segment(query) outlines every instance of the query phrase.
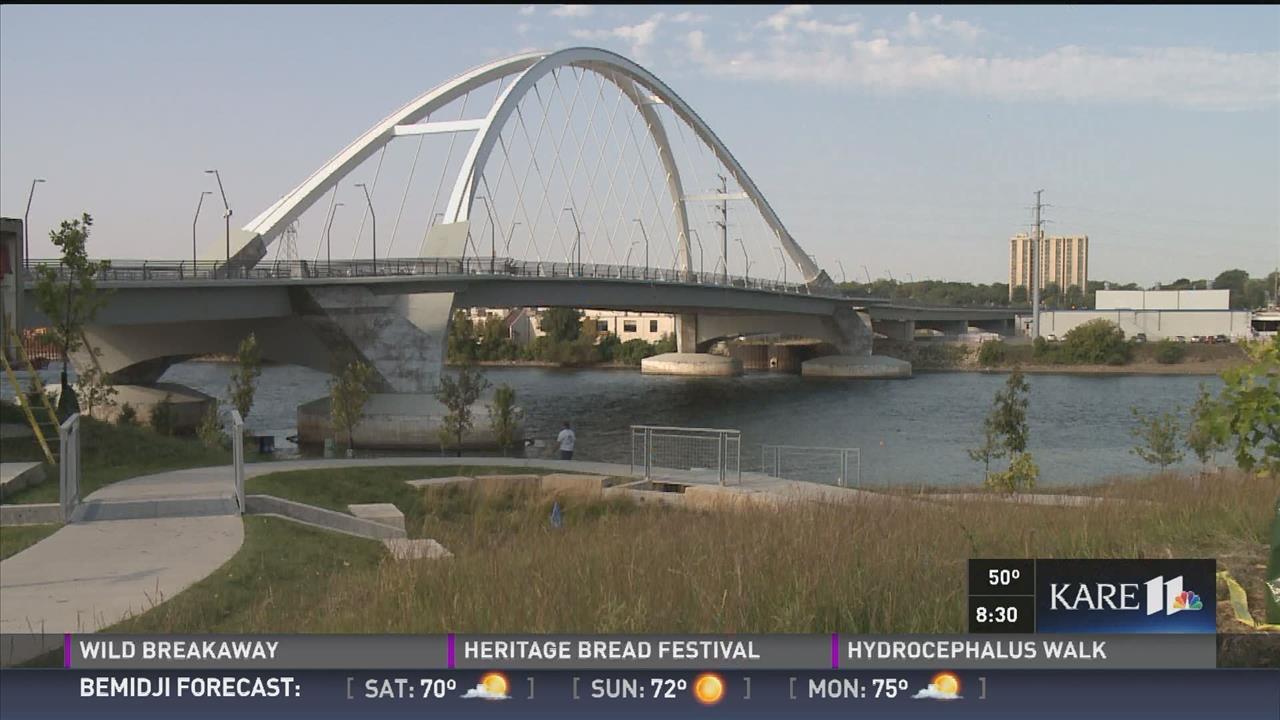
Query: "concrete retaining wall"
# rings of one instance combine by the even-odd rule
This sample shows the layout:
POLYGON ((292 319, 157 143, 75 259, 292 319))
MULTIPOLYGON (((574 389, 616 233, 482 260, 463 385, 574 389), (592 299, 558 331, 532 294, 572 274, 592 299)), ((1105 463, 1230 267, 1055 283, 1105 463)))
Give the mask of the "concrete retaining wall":
POLYGON ((402 538, 407 537, 405 531, 380 523, 362 519, 344 513, 292 501, 269 495, 248 495, 246 498, 247 514, 278 516, 301 523, 365 538, 376 539, 402 538))
POLYGON ((40 503, 34 504, 0 505, 0 526, 36 525, 38 524, 63 523, 60 503, 40 503))

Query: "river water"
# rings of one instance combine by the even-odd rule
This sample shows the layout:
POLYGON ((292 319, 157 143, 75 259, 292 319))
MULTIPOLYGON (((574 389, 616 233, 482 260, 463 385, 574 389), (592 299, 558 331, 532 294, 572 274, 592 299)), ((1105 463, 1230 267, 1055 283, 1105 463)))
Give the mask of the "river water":
MULTIPOLYGON (((980 482, 982 469, 965 452, 980 441, 982 421, 1006 375, 964 372, 919 374, 910 380, 819 380, 790 375, 762 373, 735 378, 694 378, 643 375, 635 371, 594 369, 484 368, 491 383, 512 385, 526 414, 526 433, 544 441, 543 447, 530 449, 529 455, 550 457, 550 443, 564 419, 572 422, 576 432, 578 459, 629 463, 628 427, 640 424, 739 429, 742 433, 742 467, 749 470, 761 466, 761 444, 858 447, 862 456, 861 479, 864 484, 970 484, 980 482)), ((1030 375, 1030 449, 1041 469, 1043 484, 1086 483, 1110 476, 1148 471, 1150 467, 1130 452, 1134 422, 1129 408, 1159 412, 1191 405, 1201 382, 1215 392, 1222 384, 1216 376, 1030 375)), ((278 435, 277 446, 292 447, 283 437, 295 433, 297 404, 327 395, 327 375, 294 365, 265 367, 248 424, 257 431, 278 435)), ((190 361, 172 367, 163 378, 224 398, 232 365, 190 361)))

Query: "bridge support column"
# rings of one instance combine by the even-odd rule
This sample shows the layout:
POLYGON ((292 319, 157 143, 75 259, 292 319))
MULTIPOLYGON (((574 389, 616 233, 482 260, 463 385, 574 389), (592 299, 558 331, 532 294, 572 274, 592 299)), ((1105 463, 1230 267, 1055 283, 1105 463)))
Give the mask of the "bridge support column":
POLYGON ((675 329, 677 352, 682 353, 695 353, 697 345, 697 325, 698 315, 690 313, 680 313, 675 316, 675 329))

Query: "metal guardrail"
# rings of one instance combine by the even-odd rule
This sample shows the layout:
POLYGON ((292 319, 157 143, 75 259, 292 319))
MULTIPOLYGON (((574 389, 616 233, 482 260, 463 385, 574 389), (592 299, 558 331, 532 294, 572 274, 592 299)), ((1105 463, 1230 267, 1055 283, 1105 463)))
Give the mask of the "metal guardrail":
POLYGON ((63 521, 67 523, 71 523, 75 511, 80 503, 81 470, 80 459, 80 434, 81 426, 79 413, 72 415, 59 426, 60 449, 59 470, 59 497, 63 521))
POLYGON ((792 480, 830 484, 827 478, 833 478, 836 485, 848 488, 851 468, 853 473, 855 487, 861 484, 860 448, 816 447, 780 445, 762 445, 761 471, 769 476, 792 480))
POLYGON ((741 484, 741 435, 739 430, 636 425, 631 427, 631 475, 635 474, 637 467, 642 467, 645 479, 652 479, 654 468, 668 471, 672 479, 685 479, 701 483, 713 477, 722 487, 732 477, 737 484, 741 484))
MULTIPOLYGON (((501 277, 609 279, 731 287, 792 294, 812 294, 808 285, 757 278, 670 269, 588 263, 561 263, 495 258, 388 258, 379 260, 323 261, 284 261, 262 262, 250 268, 231 266, 231 278, 227 277, 227 264, 219 261, 195 261, 109 260, 96 278, 104 282, 133 282, 207 280, 272 280, 385 277, 497 276, 501 277)), ((61 265, 57 259, 32 259, 23 284, 33 284, 35 268, 48 267, 61 275, 61 265)))

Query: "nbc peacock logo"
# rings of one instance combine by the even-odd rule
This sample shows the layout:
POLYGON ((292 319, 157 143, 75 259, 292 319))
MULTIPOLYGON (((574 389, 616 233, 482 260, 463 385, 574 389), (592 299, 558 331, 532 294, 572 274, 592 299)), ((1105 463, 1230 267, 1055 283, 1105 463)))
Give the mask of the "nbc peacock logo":
POLYGON ((1184 610, 1200 610, 1203 606, 1199 595, 1192 591, 1183 591, 1173 598, 1172 607, 1173 611, 1184 610))

